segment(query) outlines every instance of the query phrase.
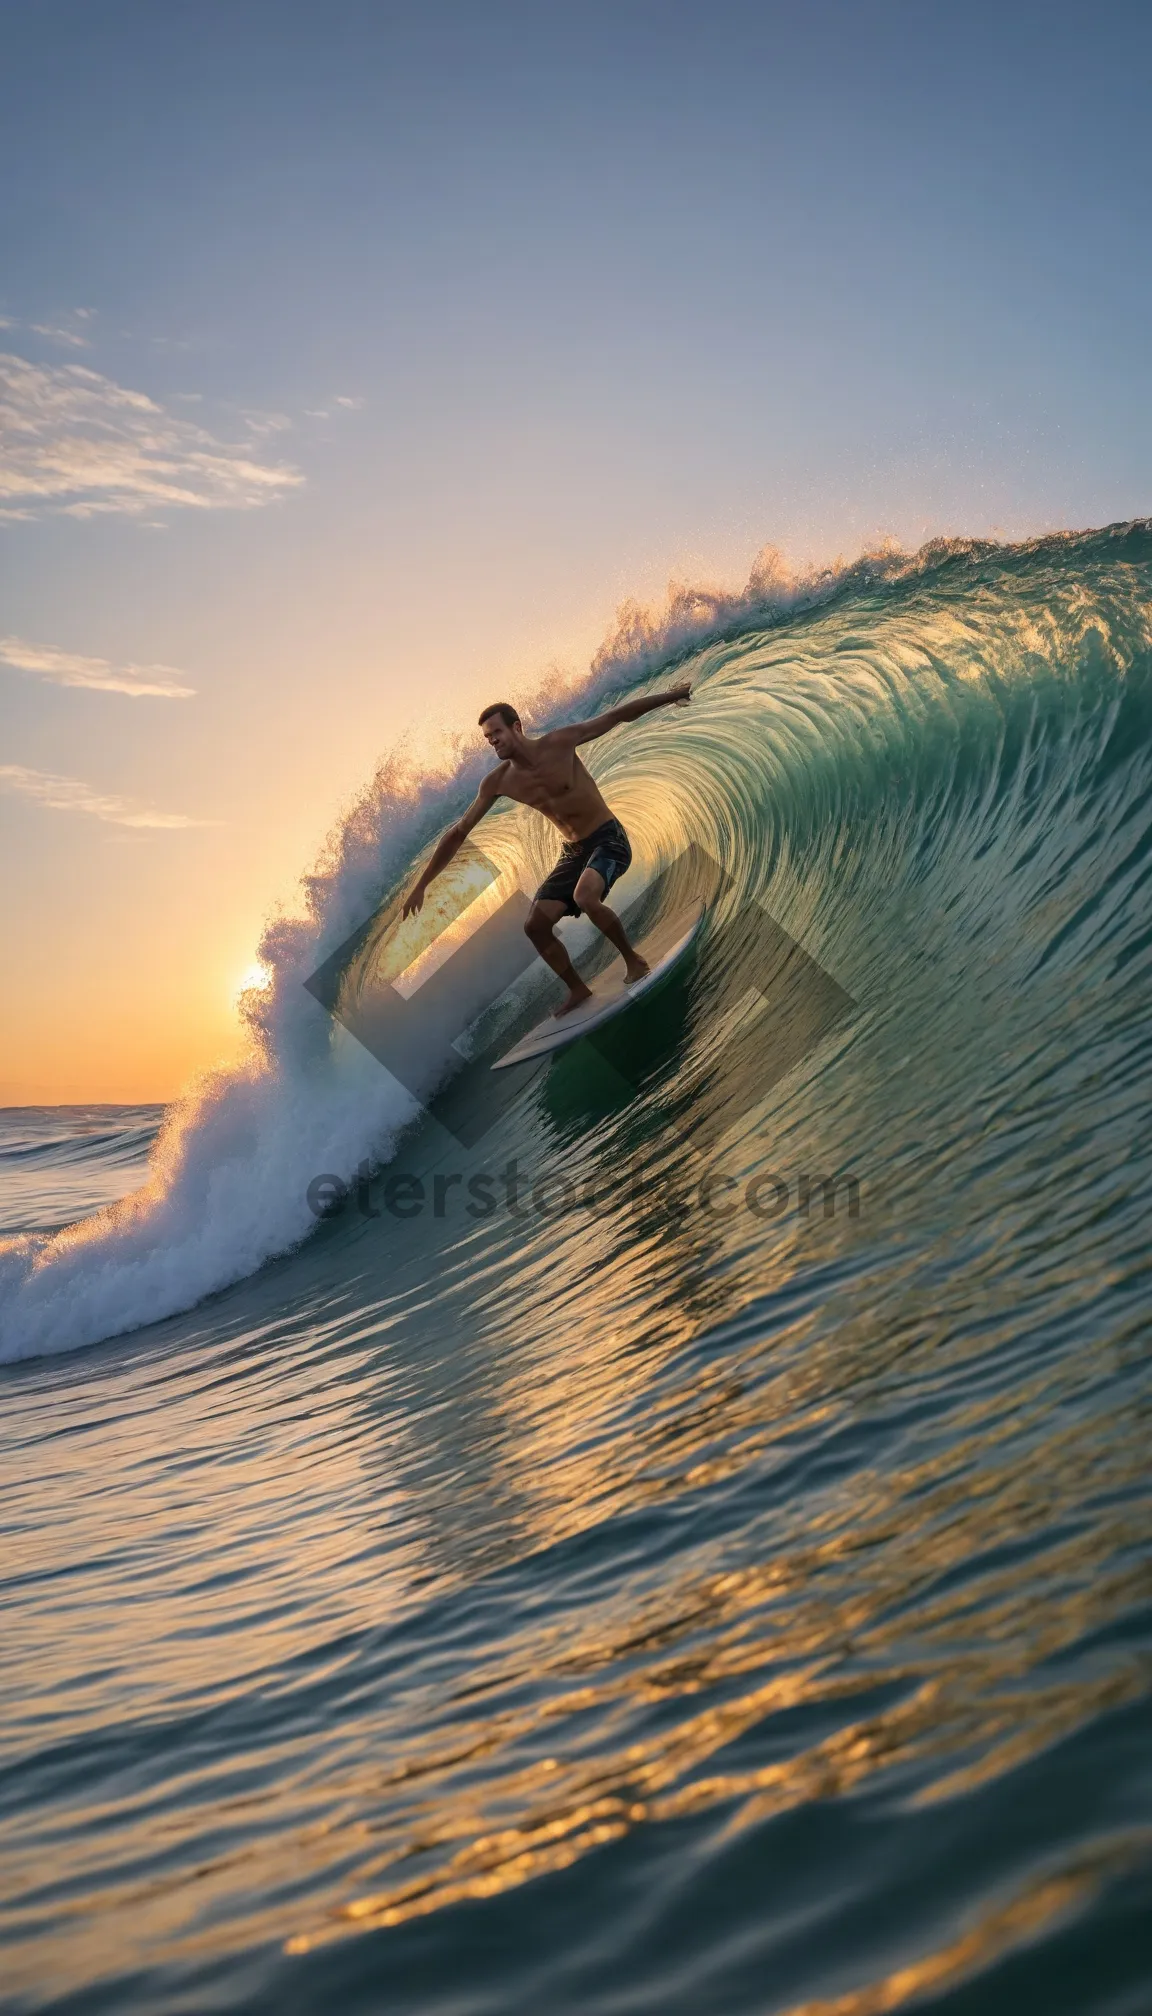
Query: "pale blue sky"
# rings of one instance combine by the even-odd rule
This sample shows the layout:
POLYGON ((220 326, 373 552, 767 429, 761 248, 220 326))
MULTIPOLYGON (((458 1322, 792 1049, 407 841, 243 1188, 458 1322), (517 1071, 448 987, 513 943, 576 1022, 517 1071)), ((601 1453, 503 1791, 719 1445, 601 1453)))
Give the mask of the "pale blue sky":
POLYGON ((877 538, 1097 524, 1152 510, 1152 404, 1148 392, 1151 12, 1146 5, 587 5, 396 6, 283 0, 11 0, 0 12, 0 174, 9 197, 0 245, 0 348, 33 369, 11 367, 0 570, 4 744, 0 822, 26 863, 2 924, 26 961, 37 958, 45 923, 141 982, 140 914, 164 896, 183 997, 223 986, 206 951, 210 892, 228 884, 220 967, 234 968, 272 895, 286 890, 336 809, 400 727, 424 713, 466 726, 480 701, 525 684, 549 661, 585 662, 622 596, 657 596, 671 572, 739 578, 763 542, 820 560, 877 538), (106 690, 147 682, 195 688, 184 700, 106 690), (189 826, 124 824, 151 815, 189 826))

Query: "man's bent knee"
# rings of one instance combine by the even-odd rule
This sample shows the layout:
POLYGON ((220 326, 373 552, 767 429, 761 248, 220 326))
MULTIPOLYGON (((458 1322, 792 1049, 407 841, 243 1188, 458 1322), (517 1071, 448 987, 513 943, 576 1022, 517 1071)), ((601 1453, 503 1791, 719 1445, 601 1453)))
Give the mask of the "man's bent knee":
POLYGON ((574 893, 574 900, 583 911, 600 906, 606 893, 605 879, 597 870, 585 870, 577 882, 574 893))

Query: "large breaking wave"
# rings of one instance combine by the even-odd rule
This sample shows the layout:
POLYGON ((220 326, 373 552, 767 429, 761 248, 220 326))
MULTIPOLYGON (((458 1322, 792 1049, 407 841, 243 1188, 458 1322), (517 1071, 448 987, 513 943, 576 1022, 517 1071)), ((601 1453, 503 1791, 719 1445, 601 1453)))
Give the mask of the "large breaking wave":
MULTIPOLYGON (((739 594, 677 589, 659 614, 629 608, 578 688, 537 695, 529 711, 537 727, 647 686, 676 665, 695 680, 691 709, 657 717, 594 746, 588 760, 633 836, 642 875, 695 839, 722 861, 740 893, 756 897, 881 1024, 890 1007, 891 974, 910 945, 967 978, 966 1004, 996 1036, 1012 1025, 1026 974, 1051 965, 1087 1004, 1120 981, 1123 1000, 1149 962, 1141 894, 1147 873, 1152 769, 1152 528, 1139 524, 1015 545, 941 541, 911 557, 888 551, 813 577, 794 578, 768 553, 739 594)), ((298 1245, 316 1228, 306 1191, 312 1174, 386 1160, 419 1113, 411 1096, 331 1021, 303 983, 373 913, 388 923, 416 858, 471 794, 486 752, 472 745, 441 771, 418 774, 398 760, 385 762, 303 883, 299 912, 272 920, 257 951, 269 982, 242 1000, 249 1048, 240 1065, 206 1074, 166 1115, 142 1189, 70 1228, 9 1239, 0 1249, 0 1358, 9 1359, 80 1347, 187 1309, 298 1245)), ((514 807, 491 816, 479 837, 505 879, 531 888, 553 849, 542 822, 514 807)), ((1069 1097, 1069 1058, 1052 1055, 1046 1096, 1069 1097)))

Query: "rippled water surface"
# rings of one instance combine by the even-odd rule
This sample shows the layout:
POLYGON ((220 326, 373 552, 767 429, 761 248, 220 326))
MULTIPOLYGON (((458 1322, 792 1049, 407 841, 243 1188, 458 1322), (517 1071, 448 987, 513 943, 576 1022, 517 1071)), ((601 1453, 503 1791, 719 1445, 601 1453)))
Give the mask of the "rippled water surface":
MULTIPOLYGON (((693 708, 596 745, 597 774, 637 843, 636 889, 659 911, 663 871, 692 844, 723 869, 698 955, 614 1036, 517 1078, 465 1148, 453 1105, 373 1107, 384 1073, 307 997, 301 980, 360 920, 335 900, 318 938, 285 953, 261 1073, 170 1119, 144 1108, 0 1115, 3 1536, 0 1923, 11 2009, 690 2013, 864 2016, 890 2009, 1139 2016, 1152 2007, 1149 1114, 1152 538, 1137 527, 1018 549, 949 548, 885 579, 853 577, 812 607, 732 614, 689 653, 693 708), (347 1205, 313 1232, 286 1213, 321 1173, 354 1179, 347 1205)), ((380 846, 379 901, 453 802, 449 785, 380 846)), ((529 885, 548 849, 530 820, 496 817, 488 858, 529 885)), ((386 906, 356 978, 370 992, 391 929, 386 906)), ((485 1097, 480 1062, 452 1096, 485 1097)))

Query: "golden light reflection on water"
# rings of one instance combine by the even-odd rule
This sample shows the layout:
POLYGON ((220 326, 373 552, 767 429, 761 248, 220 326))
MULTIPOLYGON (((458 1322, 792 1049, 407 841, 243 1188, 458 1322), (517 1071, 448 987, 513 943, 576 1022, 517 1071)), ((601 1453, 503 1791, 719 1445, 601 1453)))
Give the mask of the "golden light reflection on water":
POLYGON ((841 1995, 791 2005, 784 2016, 882 2016, 932 1992, 957 1986, 1087 1903, 1109 1879, 1123 1873, 1152 1849, 1152 1837, 1136 1835, 1078 1859, 1074 1867, 1037 1882, 1002 1904, 991 1906, 969 1930, 913 1964, 897 1969, 883 1979, 841 1995))
MULTIPOLYGON (((249 1667, 270 1669, 298 1654, 310 1631, 325 1634, 335 1609, 347 1625, 385 1616, 422 1564, 418 1532, 407 1522, 395 1487, 385 1497, 372 1477, 370 1507, 375 1522, 389 1529, 389 1552, 366 1578, 362 1562, 349 1558, 346 1526, 333 1518, 333 1501, 369 1506, 353 1397, 338 1380, 313 1399, 307 1414, 269 1409, 269 1380, 255 1356, 264 1341, 257 1335, 234 1341, 235 1365, 181 1378, 161 1365, 123 1405, 91 1420, 81 1394, 71 1427, 66 1406, 59 1421, 68 1460, 45 1466, 42 1452, 30 1450, 26 1474, 15 1468, 5 1479, 9 1515, 35 1503, 37 1517, 21 1535, 16 1560, 30 1583, 59 1576, 61 1560, 74 1565, 52 1604, 22 1609, 9 1618, 5 1652, 37 1675, 60 1740, 75 1740, 108 1712, 108 1696, 151 1706, 168 1695, 207 1702, 236 1692, 236 1637, 243 1638, 249 1667), (82 1574, 91 1560, 106 1564, 108 1600, 91 1604, 82 1574), (164 1535, 165 1574, 153 1573, 153 1536, 164 1535), (277 1589, 296 1590, 292 1604, 277 1602, 277 1589), (157 1443, 157 1409, 163 1409, 164 1440, 157 1443), (128 1504, 121 1485, 133 1480, 128 1504)), ((304 1344, 320 1349, 324 1326, 318 1322, 304 1344)), ((15 1707, 7 1722, 10 1737, 18 1720, 15 1707)))
MULTIPOLYGON (((1147 1533, 1146 1505, 1043 1547, 1034 1582, 1023 1586, 1019 1567, 978 1564, 1013 1541, 1058 1529, 1105 1467, 1109 1491, 1138 1491, 1147 1480, 1141 1440, 1117 1441, 1117 1421, 1080 1423, 1052 1445, 998 1463, 976 1426, 984 1406, 970 1411, 970 1432, 935 1459, 886 1476, 864 1472, 830 1502, 802 1545, 782 1548, 763 1564, 684 1579, 621 1616, 610 1604, 600 1632, 537 1629, 517 1666, 498 1660, 485 1666, 486 1715, 457 1723, 452 1746, 406 1757, 402 1779, 351 1781, 346 1793, 365 1808, 388 1807, 391 1845, 364 1861, 359 1882, 427 1857, 428 1871, 359 1895, 289 1940, 291 1952, 369 1925, 394 1925, 473 1896, 488 1896, 563 1865, 638 1826, 728 1807, 730 1828, 749 1828, 808 1801, 851 1795, 882 1772, 930 1774, 913 1799, 949 1799, 1018 1765, 1087 1721, 1147 1692, 1147 1665, 1134 1654, 1093 1673, 1040 1681, 1036 1669, 1150 1591, 1147 1562, 1118 1566, 1147 1533), (847 1710, 845 1725, 789 1757, 741 1770, 707 1768, 719 1754, 784 1711, 837 1704, 847 1710), (511 1713, 496 1705, 530 1673, 538 1685, 565 1683, 560 1696, 511 1713), (600 1717, 595 1758, 565 1755, 565 1729, 600 1717), (484 1794, 452 1792, 453 1770, 482 1753, 486 1761, 484 1794), (898 1689, 900 1698, 875 1714, 852 1716, 852 1698, 879 1687, 898 1689), (645 1708, 674 1703, 687 1711, 657 1735, 641 1736, 645 1708), (422 1790, 402 1820, 395 1798, 401 1785, 422 1790), (515 1752, 543 1740, 548 1754, 518 1767, 515 1752), (487 1815, 520 1807, 519 1819, 493 1828, 487 1815), (726 1698, 692 1711, 688 1704, 712 1691, 726 1698), (758 1683, 733 1697, 731 1683, 747 1675, 758 1683)), ((1040 1415, 1039 1394, 1018 1392, 1017 1437, 1040 1415)), ((461 1706, 479 1690, 460 1689, 461 1706)))

